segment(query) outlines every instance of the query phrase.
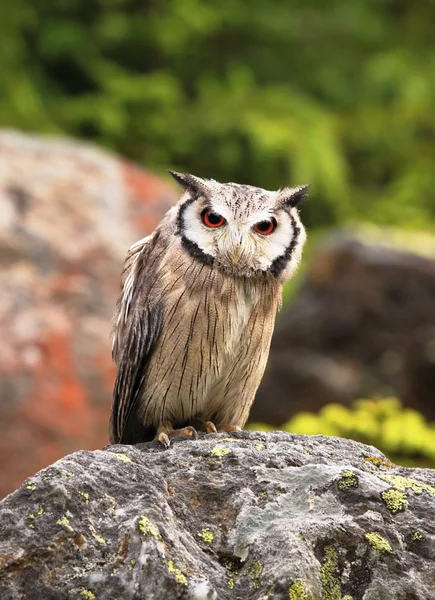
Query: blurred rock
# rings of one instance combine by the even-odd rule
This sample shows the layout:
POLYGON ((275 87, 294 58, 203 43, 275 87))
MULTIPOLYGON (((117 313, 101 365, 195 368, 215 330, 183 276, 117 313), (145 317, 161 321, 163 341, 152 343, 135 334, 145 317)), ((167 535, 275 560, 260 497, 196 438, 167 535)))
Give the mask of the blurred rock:
POLYGON ((71 454, 32 477, 0 504, 0 599, 5 600, 85 600, 340 600, 433 600, 435 559, 435 471, 428 469, 409 469, 393 466, 376 448, 340 438, 243 431, 234 434, 202 435, 197 441, 176 439, 167 451, 153 443, 130 446, 110 446, 101 451, 82 451, 71 454))
POLYGON ((75 449, 100 447, 107 443, 107 427, 114 370, 111 360, 109 339, 110 323, 119 289, 119 277, 126 251, 130 244, 150 232, 177 197, 175 190, 160 179, 114 156, 81 143, 56 139, 42 139, 4 130, 0 135, 0 450, 0 496, 14 489, 26 476, 75 449))
POLYGON ((376 395, 397 395, 407 406, 416 408, 429 419, 435 419, 435 261, 430 258, 342 235, 320 248, 313 259, 304 282, 297 296, 278 318, 267 371, 251 413, 251 420, 282 424, 293 414, 302 410, 316 411, 327 402, 349 403, 358 398, 376 395))

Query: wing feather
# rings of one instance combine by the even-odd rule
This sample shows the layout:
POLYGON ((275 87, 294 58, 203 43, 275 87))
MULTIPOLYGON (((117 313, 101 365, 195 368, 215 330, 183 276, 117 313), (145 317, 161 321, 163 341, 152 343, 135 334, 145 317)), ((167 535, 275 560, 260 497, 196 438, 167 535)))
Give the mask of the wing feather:
POLYGON ((153 235, 136 242, 130 249, 127 255, 121 280, 121 294, 118 301, 112 337, 112 353, 117 366, 117 374, 113 394, 112 412, 110 422, 110 439, 112 443, 135 443, 146 440, 145 427, 141 425, 136 416, 144 386, 148 366, 151 355, 162 326, 162 306, 156 288, 158 284, 158 268, 163 254, 164 248, 159 239, 159 234, 157 230, 153 235))

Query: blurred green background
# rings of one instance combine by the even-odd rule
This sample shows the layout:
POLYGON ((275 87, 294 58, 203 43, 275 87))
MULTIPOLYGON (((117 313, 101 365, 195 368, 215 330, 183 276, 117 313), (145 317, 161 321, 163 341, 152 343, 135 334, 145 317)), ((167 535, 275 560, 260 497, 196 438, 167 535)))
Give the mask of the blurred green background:
POLYGON ((251 183, 274 189, 280 185, 311 183, 312 201, 304 208, 304 219, 309 228, 362 220, 408 227, 431 227, 435 209, 435 48, 434 41, 435 1, 418 3, 407 0, 335 0, 331 1, 229 0, 3 0, 0 9, 1 62, 0 125, 44 133, 63 133, 94 141, 162 173, 170 166, 217 179, 251 183))
MULTIPOLYGON (((4 0, 0 6, 0 126, 47 134, 64 134, 88 140, 117 152, 161 174, 169 167, 220 180, 254 184, 271 189, 286 185, 311 184, 311 200, 303 206, 303 219, 315 239, 315 231, 362 221, 417 230, 433 230, 435 210, 435 1, 415 2, 408 0, 307 0, 301 1, 243 0, 4 0)), ((346 435, 378 445, 383 450, 435 460, 434 429, 413 411, 403 413, 396 401, 387 400, 376 408, 369 400, 352 408, 328 407, 318 416, 297 416, 287 425, 290 431, 346 435), (399 432, 408 431, 405 442, 399 432)))

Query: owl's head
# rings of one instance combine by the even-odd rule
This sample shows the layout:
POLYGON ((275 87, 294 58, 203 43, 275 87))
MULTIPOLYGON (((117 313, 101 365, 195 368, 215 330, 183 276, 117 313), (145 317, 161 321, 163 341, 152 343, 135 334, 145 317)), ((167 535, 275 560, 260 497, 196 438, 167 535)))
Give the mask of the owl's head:
POLYGON ((306 237, 305 230, 299 218, 298 207, 306 193, 306 186, 270 191, 251 186, 232 183, 220 183, 214 180, 207 180, 188 174, 181 174, 170 171, 175 180, 186 190, 175 208, 177 234, 181 236, 182 243, 186 251, 195 259, 222 269, 236 276, 257 277, 269 274, 283 282, 291 277, 299 262, 306 237))

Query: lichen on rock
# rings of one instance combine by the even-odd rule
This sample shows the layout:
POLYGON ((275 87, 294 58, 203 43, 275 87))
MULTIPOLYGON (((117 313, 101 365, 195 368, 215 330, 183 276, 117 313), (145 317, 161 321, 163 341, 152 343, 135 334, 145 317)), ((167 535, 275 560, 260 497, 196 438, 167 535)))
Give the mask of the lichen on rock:
POLYGON ((341 590, 340 581, 337 576, 338 564, 338 554, 336 549, 333 546, 325 548, 324 557, 320 570, 320 574, 322 589, 322 596, 323 600, 341 600, 341 590))
POLYGON ((187 585, 188 581, 186 577, 182 571, 179 568, 175 567, 174 562, 171 560, 167 563, 168 567, 168 571, 175 576, 176 581, 182 585, 187 585))
POLYGON ((146 516, 142 516, 138 522, 139 529, 144 536, 150 535, 157 540, 161 538, 160 532, 156 526, 152 523, 150 521, 146 516))
POLYGON ((249 573, 251 577, 253 584, 254 589, 258 589, 261 587, 260 580, 261 575, 263 568, 263 563, 257 560, 253 560, 250 565, 249 568, 249 573))
POLYGON ((391 553, 392 551, 391 545, 388 540, 383 537, 383 536, 376 532, 370 532, 365 535, 365 537, 368 542, 373 549, 380 553, 391 553))
POLYGON ((351 470, 345 470, 342 475, 338 482, 339 489, 344 491, 349 489, 358 487, 358 479, 355 473, 351 470))
POLYGON ((394 488, 400 491, 405 491, 409 489, 413 490, 414 492, 421 493, 424 491, 434 496, 435 496, 435 487, 425 482, 419 481, 412 478, 400 475, 382 474, 378 477, 394 486, 394 488))
POLYGON ((213 541, 214 537, 213 533, 211 532, 209 528, 203 528, 197 535, 205 541, 203 542, 210 543, 213 541))
POLYGON ((390 490, 383 491, 381 495, 388 509, 393 513, 406 510, 408 508, 409 504, 406 493, 398 491, 397 489, 390 489, 390 490))
POLYGON ((364 458, 377 455, 381 463, 388 460, 373 448, 344 439, 246 431, 231 433, 231 450, 227 447, 229 435, 200 435, 198 440, 174 439, 168 451, 153 442, 132 447, 119 445, 102 451, 79 451, 34 475, 0 504, 0 599, 16 600, 20 597, 32 598, 32 590, 37 589, 40 598, 81 600, 88 592, 98 600, 169 600, 250 600, 264 598, 271 600, 374 600, 386 598, 385 589, 393 600, 432 600, 434 596, 430 578, 435 569, 433 518, 435 507, 435 472, 391 466, 387 471, 364 458))
POLYGON ((304 584, 300 581, 296 581, 290 586, 289 591, 289 600, 312 600, 311 594, 307 593, 305 589, 304 584))
POLYGON ((132 462, 131 458, 125 454, 124 453, 120 453, 109 451, 108 453, 114 456, 119 460, 123 461, 124 462, 132 462))
POLYGON ((210 451, 210 454, 215 457, 221 458, 232 452, 232 450, 227 448, 215 447, 210 451))

